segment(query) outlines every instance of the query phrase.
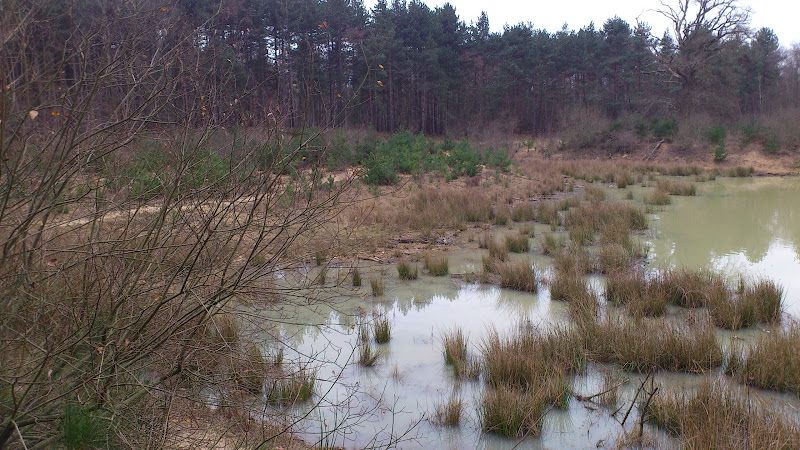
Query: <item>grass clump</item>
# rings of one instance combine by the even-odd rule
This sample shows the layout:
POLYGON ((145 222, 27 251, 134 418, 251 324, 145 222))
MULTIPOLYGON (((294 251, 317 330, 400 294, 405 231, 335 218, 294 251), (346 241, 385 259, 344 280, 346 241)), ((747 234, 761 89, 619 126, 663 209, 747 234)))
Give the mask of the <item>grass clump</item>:
POLYGON ((453 392, 445 402, 435 405, 435 410, 433 416, 433 423, 440 426, 447 426, 456 427, 460 425, 462 413, 464 408, 464 402, 461 396, 453 392))
POLYGON ((481 424, 484 431, 495 433, 508 438, 517 438, 528 435, 536 437, 540 435, 543 417, 546 411, 547 403, 545 397, 540 390, 524 391, 503 386, 498 388, 488 389, 484 392, 482 403, 479 411, 481 418, 481 424))
POLYGON ((414 280, 418 279, 418 270, 417 266, 406 262, 400 262, 397 266, 398 275, 400 279, 405 281, 414 280))
POLYGON ((645 204, 656 206, 663 206, 671 204, 671 198, 669 193, 658 188, 650 194, 644 197, 645 204))
POLYGON ((499 244, 495 238, 490 238, 487 244, 488 251, 490 259, 499 261, 503 262, 507 260, 508 256, 508 248, 504 245, 499 244))
POLYGON ((424 269, 428 271, 431 276, 446 276, 449 272, 449 263, 447 257, 436 258, 426 255, 424 259, 424 269))
POLYGON ((389 342, 391 338, 391 325, 387 317, 381 317, 373 320, 373 333, 375 338, 375 342, 379 344, 383 344, 389 342))
POLYGON ((527 292, 536 293, 537 289, 536 278, 534 270, 528 260, 509 261, 495 265, 500 279, 500 287, 527 292))
POLYGON ((607 198, 605 192, 600 188, 593 186, 589 186, 585 188, 583 195, 584 199, 592 203, 598 203, 603 201, 607 198))
POLYGON ((579 325, 589 356, 597 362, 618 363, 626 371, 643 373, 653 370, 664 370, 680 372, 701 373, 721 365, 723 359, 722 352, 715 336, 714 329, 710 323, 693 324, 651 319, 630 320, 608 315, 601 319, 582 321, 579 325))
POLYGON ((586 295, 587 287, 582 278, 581 272, 573 271, 569 271, 557 270, 550 284, 550 296, 551 300, 560 301, 570 301, 586 295))
POLYGON ((653 282, 658 283, 663 290, 670 303, 676 306, 687 308, 695 308, 728 302, 728 293, 723 281, 718 275, 706 270, 677 269, 664 272, 657 277, 653 282))
POLYGON ((765 406, 740 390, 727 385, 722 381, 713 381, 707 378, 698 388, 692 391, 661 388, 646 407, 644 412, 648 421, 680 437, 681 447, 689 449, 725 448, 741 448, 746 442, 758 448, 798 448, 800 444, 800 430, 797 423, 779 410, 765 406))
POLYGON ((786 329, 763 335, 749 349, 737 348, 733 349, 728 363, 727 372, 743 383, 760 388, 783 392, 788 391, 800 395, 800 340, 800 325, 795 324, 786 329))
POLYGON ((567 246, 566 241, 562 238, 558 238, 552 234, 546 234, 542 239, 540 246, 543 255, 552 255, 557 253, 567 246))
POLYGON ((548 224, 552 227, 556 227, 559 225, 559 221, 558 208, 554 202, 541 202, 537 204, 535 219, 538 223, 548 224))
POLYGON ((375 365, 380 355, 377 350, 373 349, 372 345, 369 339, 361 341, 358 348, 359 352, 359 364, 364 367, 371 367, 375 365))
POLYGON ((266 395, 267 401, 272 404, 283 405, 287 405, 310 400, 314 393, 315 373, 304 368, 299 368, 298 370, 284 377, 274 380, 266 395))
POLYGON ((513 208, 511 213, 511 217, 514 222, 524 222, 529 221, 534 219, 536 215, 534 207, 532 203, 524 203, 513 208))
MULTIPOLYGON (((566 383, 563 376, 581 372, 585 366, 585 354, 578 335, 572 331, 560 328, 543 331, 523 325, 507 336, 502 336, 495 330, 490 330, 482 345, 486 383, 495 388, 511 387, 527 390, 544 384, 544 380, 556 381, 560 378, 566 383)), ((560 389, 555 389, 549 399, 554 401, 561 397, 560 389)))
POLYGON ((718 295, 714 297, 715 301, 708 304, 711 316, 716 326, 727 329, 736 330, 749 327, 759 323, 773 324, 780 322, 782 310, 783 288, 770 280, 759 280, 752 286, 742 285, 742 290, 738 298, 718 295))
POLYGON ((369 279, 370 283, 372 295, 376 297, 384 295, 385 289, 385 282, 382 278, 374 277, 369 279))
POLYGON ((505 238, 505 246, 507 251, 513 253, 525 253, 530 251, 530 245, 529 241, 528 236, 518 233, 514 235, 507 235, 505 238))
POLYGON ((360 287, 362 284, 362 278, 360 273, 358 269, 354 268, 352 274, 352 283, 353 287, 360 287))
POLYGON ((632 252, 622 244, 614 242, 602 244, 597 253, 597 266, 600 272, 606 274, 616 271, 621 271, 629 269, 633 262, 632 252))
POLYGON ((444 347, 444 356, 446 365, 451 366, 455 377, 457 378, 478 379, 480 372, 480 364, 477 359, 471 357, 468 353, 468 340, 461 328, 458 327, 444 332, 441 339, 444 347))
POLYGON ((611 272, 607 277, 606 288, 606 301, 611 304, 619 306, 626 306, 630 315, 637 317, 651 317, 662 316, 666 313, 668 301, 664 291, 657 282, 646 279, 641 271, 627 272, 611 272))
POLYGON ((661 179, 656 182, 656 190, 660 190, 671 195, 684 196, 696 196, 696 185, 686 181, 676 181, 661 179))

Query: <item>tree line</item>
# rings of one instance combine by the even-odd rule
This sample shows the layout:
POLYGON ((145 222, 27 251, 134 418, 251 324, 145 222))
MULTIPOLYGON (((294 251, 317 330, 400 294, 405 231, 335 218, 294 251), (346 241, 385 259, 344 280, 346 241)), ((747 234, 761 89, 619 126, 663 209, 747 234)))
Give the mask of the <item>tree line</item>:
POLYGON ((660 37, 644 23, 630 24, 616 16, 597 27, 591 23, 577 30, 545 31, 527 23, 505 26, 502 32, 491 32, 486 12, 468 25, 449 3, 432 9, 421 1, 381 0, 369 11, 360 0, 242 0, 219 3, 215 0, 180 0, 175 12, 187 18, 203 52, 212 55, 215 66, 233 71, 236 82, 227 88, 229 97, 242 97, 249 92, 251 101, 241 110, 245 120, 261 120, 276 108, 287 114, 289 124, 369 126, 379 131, 409 130, 431 134, 457 133, 491 122, 513 123, 513 132, 541 134, 562 127, 566 113, 579 108, 594 108, 613 118, 633 114, 649 117, 670 117, 700 111, 731 120, 800 104, 798 81, 798 52, 781 49, 777 36, 771 29, 748 30, 747 13, 732 1, 685 2, 690 14, 680 14, 682 5, 662 11, 676 28, 660 37))
MULTIPOLYGON (((694 0, 661 10, 675 27, 661 36, 644 23, 630 24, 616 16, 597 26, 591 23, 577 30, 546 31, 527 23, 505 26, 502 32, 491 32, 486 12, 467 25, 450 3, 432 9, 420 0, 381 0, 370 10, 359 0, 178 0, 165 3, 149 0, 122 3, 75 0, 69 2, 17 1, 7 4, 5 14, 33 14, 42 30, 20 45, 10 37, 3 42, 8 55, 3 72, 6 85, 17 79, 45 74, 68 55, 62 70, 36 92, 56 100, 83 71, 96 71, 105 54, 122 52, 175 78, 159 116, 162 122, 176 122, 193 116, 227 125, 254 125, 277 119, 285 126, 349 126, 392 132, 402 130, 438 135, 456 135, 494 123, 506 124, 507 131, 540 135, 568 126, 568 118, 575 110, 590 109, 613 119, 628 116, 663 119, 700 111, 725 120, 738 120, 800 105, 800 48, 784 49, 771 29, 748 30, 747 11, 738 7, 735 0, 694 0), (132 9, 149 14, 146 22, 106 28, 102 25, 124 20, 132 9), (88 51, 71 47, 95 33, 88 51)), ((135 106, 135 99, 106 92, 106 113, 116 114, 118 101, 135 106)))

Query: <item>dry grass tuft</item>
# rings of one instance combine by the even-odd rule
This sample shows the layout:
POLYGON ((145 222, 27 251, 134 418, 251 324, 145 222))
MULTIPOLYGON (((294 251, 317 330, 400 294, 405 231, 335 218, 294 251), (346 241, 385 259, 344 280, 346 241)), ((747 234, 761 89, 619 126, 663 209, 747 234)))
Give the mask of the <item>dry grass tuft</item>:
POLYGON ((731 353, 726 371, 742 382, 760 388, 778 391, 789 391, 800 395, 800 343, 800 325, 794 324, 788 328, 761 336, 749 349, 739 348, 734 348, 731 353))

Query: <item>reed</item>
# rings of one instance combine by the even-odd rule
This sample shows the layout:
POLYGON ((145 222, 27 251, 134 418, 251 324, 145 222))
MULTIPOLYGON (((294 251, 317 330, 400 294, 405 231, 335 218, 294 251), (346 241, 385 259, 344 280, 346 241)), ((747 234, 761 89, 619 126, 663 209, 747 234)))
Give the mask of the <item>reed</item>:
POLYGON ((373 333, 377 344, 383 344, 388 343, 391 339, 391 325, 389 320, 385 317, 381 317, 373 320, 373 333))
POLYGON ((418 270, 417 266, 406 262, 400 262, 397 266, 398 275, 400 279, 405 281, 414 280, 418 279, 418 270))
POLYGON ((507 252, 514 253, 525 253, 530 251, 530 245, 528 237, 529 236, 519 233, 511 235, 507 235, 505 238, 505 245, 507 252))
POLYGON ((449 272, 449 263, 447 257, 436 258, 426 255, 424 259, 424 269, 428 271, 431 276, 446 276, 449 272))
POLYGON ((732 350, 726 371, 743 383, 760 388, 783 392, 788 391, 800 395, 800 330, 800 325, 794 324, 787 328, 763 335, 748 349, 739 347, 732 350))

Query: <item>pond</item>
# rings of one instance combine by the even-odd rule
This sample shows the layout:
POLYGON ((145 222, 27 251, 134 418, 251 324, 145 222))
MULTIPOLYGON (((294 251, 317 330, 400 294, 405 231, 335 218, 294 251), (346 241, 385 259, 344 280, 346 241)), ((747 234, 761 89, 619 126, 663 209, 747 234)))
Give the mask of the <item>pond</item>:
MULTIPOLYGON (((402 448, 573 448, 613 447, 622 427, 610 409, 590 406, 573 398, 566 409, 552 409, 545 415, 541 437, 516 441, 481 431, 479 412, 483 381, 457 379, 444 361, 441 334, 458 326, 469 335, 469 352, 479 354, 482 339, 492 327, 503 333, 519 326, 549 327, 567 322, 567 304, 551 301, 546 284, 541 284, 538 294, 521 293, 444 277, 432 277, 422 274, 417 281, 400 282, 394 266, 362 267, 365 283, 344 300, 310 308, 299 305, 282 312, 285 317, 295 317, 297 326, 282 324, 278 334, 295 352, 286 354, 287 360, 307 361, 317 372, 315 406, 294 407, 285 418, 307 442, 350 448, 396 445, 402 448), (392 326, 392 341, 377 346, 380 356, 374 367, 359 366, 357 348, 358 321, 387 316, 392 326), (436 407, 455 393, 465 402, 460 427, 436 426, 431 420, 436 407), (373 298, 367 278, 382 273, 386 280, 386 295, 373 298)), ((800 318, 800 220, 800 180, 779 178, 723 179, 699 185, 698 197, 673 197, 673 204, 653 214, 646 240, 650 247, 648 267, 710 267, 730 277, 768 277, 785 286, 785 314, 800 318)), ((603 367, 591 364, 585 374, 574 377, 573 390, 585 396, 601 391, 603 367)), ((478 272, 481 264, 481 252, 474 251, 449 252, 450 273, 478 272)), ((617 405, 626 409, 642 376, 626 374, 633 381, 622 388, 617 405)), ((699 376, 680 374, 659 374, 659 381, 678 384, 698 382, 699 376)), ((549 262, 535 250, 526 257, 547 277, 549 262)), ((795 396, 764 393, 769 397, 798 404, 795 396)), ((587 277, 591 287, 600 291, 604 282, 601 277, 587 277)), ((651 427, 665 445, 675 444, 670 437, 651 427)), ((637 420, 630 419, 625 426, 629 430, 637 420)))

